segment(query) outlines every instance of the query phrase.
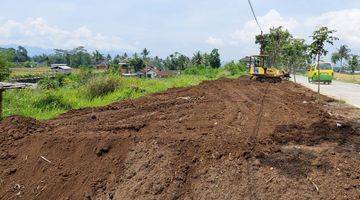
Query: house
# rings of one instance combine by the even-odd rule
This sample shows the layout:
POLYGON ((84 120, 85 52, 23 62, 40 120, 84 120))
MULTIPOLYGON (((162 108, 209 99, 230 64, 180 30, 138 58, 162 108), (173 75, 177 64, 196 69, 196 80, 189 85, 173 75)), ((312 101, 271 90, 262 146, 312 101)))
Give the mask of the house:
POLYGON ((51 64, 51 70, 56 73, 59 73, 70 74, 72 70, 73 69, 65 64, 51 64))
POLYGON ((123 61, 119 63, 119 68, 120 74, 135 74, 133 73, 132 72, 132 71, 128 62, 128 60, 123 60, 123 61))
POLYGON ((145 68, 141 70, 142 73, 144 77, 149 78, 156 78, 160 72, 160 70, 153 66, 146 66, 145 68))
POLYGON ((100 70, 108 70, 109 68, 109 64, 105 61, 101 61, 103 62, 99 62, 96 66, 97 69, 100 70))
POLYGON ((149 78, 166 78, 171 76, 175 76, 179 74, 177 71, 166 70, 162 70, 156 67, 152 66, 146 66, 145 68, 141 70, 142 76, 149 78))

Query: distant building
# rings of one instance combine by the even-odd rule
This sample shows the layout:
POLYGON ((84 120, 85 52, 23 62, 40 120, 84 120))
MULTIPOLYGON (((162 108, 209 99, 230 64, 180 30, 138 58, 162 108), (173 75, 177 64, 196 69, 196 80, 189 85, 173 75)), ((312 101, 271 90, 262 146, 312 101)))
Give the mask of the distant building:
POLYGON ((133 73, 131 69, 127 59, 124 60, 119 63, 119 70, 120 74, 136 74, 134 73, 133 73))
POLYGON ((145 68, 141 70, 142 75, 143 77, 152 78, 165 78, 178 75, 180 73, 176 71, 166 70, 162 70, 156 67, 152 66, 146 66, 145 68))
POLYGON ((56 73, 60 73, 69 74, 72 72, 72 68, 68 66, 65 64, 51 64, 51 70, 56 73))
POLYGON ((156 78, 160 72, 160 70, 155 67, 151 66, 146 66, 145 68, 141 70, 141 71, 143 75, 144 76, 148 78, 156 78))
POLYGON ((100 70, 108 70, 109 68, 109 64, 105 61, 101 61, 103 62, 99 62, 96 66, 97 69, 100 70))

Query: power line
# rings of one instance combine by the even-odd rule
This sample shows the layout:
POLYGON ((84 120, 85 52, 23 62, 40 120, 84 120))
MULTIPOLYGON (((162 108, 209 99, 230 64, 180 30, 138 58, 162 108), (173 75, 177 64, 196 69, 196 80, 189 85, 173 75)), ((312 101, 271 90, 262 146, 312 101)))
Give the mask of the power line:
POLYGON ((250 0, 248 0, 249 5, 251 9, 253 15, 257 24, 261 31, 262 33, 263 31, 257 18, 254 10, 252 4, 250 0))

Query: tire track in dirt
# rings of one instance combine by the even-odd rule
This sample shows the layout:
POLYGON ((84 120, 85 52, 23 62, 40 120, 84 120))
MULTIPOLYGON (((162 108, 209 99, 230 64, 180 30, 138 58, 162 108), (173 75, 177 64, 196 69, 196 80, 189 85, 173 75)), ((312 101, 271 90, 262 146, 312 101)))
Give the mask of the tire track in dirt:
POLYGON ((249 194, 249 198, 250 200, 257 199, 256 188, 256 181, 254 177, 253 169, 253 165, 251 163, 254 158, 254 155, 252 155, 255 150, 258 143, 258 136, 263 116, 264 105, 271 83, 267 83, 266 89, 262 98, 258 114, 256 120, 253 132, 250 136, 250 142, 249 140, 250 146, 250 150, 246 156, 247 161, 248 160, 247 164, 248 190, 249 194))

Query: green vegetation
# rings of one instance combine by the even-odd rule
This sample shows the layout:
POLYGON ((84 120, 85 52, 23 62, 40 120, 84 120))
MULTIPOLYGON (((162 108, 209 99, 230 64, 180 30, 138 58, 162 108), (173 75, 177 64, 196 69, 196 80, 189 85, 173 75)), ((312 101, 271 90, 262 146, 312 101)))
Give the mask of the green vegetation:
POLYGON ((104 76, 106 77, 101 76, 99 77, 95 77, 89 80, 85 85, 86 85, 85 90, 86 96, 90 99, 94 99, 98 97, 102 97, 107 95, 108 94, 113 92, 120 87, 120 80, 118 79, 114 76, 104 76))
POLYGON ((10 71, 9 69, 7 60, 1 55, 0 56, 0 81, 6 80, 9 76, 10 75, 10 71))
POLYGON ((309 52, 309 45, 306 44, 304 39, 294 38, 292 34, 287 30, 280 26, 276 28, 270 28, 269 34, 265 34, 256 36, 256 43, 260 45, 261 52, 264 54, 269 56, 269 60, 267 64, 275 67, 284 69, 290 72, 292 71, 295 77, 296 72, 300 70, 305 71, 307 66, 311 63, 311 58, 309 52))
POLYGON ((352 74, 354 74, 357 69, 359 69, 359 56, 357 55, 352 55, 350 56, 349 57, 348 64, 352 74))
MULTIPOLYGON (((337 31, 334 30, 330 30, 326 27, 320 27, 316 30, 315 30, 312 36, 312 40, 313 40, 310 46, 310 53, 311 57, 315 58, 317 62, 318 67, 319 65, 321 56, 323 56, 327 55, 328 51, 326 50, 325 45, 328 44, 333 45, 334 41, 339 39, 336 37, 332 35, 337 31)), ((318 81, 318 93, 320 93, 320 81, 318 81)), ((320 66, 318 69, 318 75, 320 75, 320 66)))
POLYGON ((360 84, 360 74, 347 74, 339 73, 335 73, 335 80, 351 83, 360 84))
POLYGON ((350 55, 350 51, 352 51, 347 47, 349 46, 343 45, 342 44, 336 53, 335 51, 332 55, 331 59, 333 63, 336 63, 340 61, 340 66, 343 67, 343 62, 344 60, 348 60, 350 55))
POLYGON ((12 78, 23 78, 36 77, 40 77, 44 76, 48 74, 51 74, 51 71, 49 67, 41 67, 29 68, 23 67, 19 67, 17 68, 10 68, 10 70, 11 72, 9 77, 12 78))
POLYGON ((165 91, 170 88, 174 88, 187 87, 197 85, 203 81, 216 79, 222 77, 228 77, 233 78, 246 74, 246 68, 243 64, 232 62, 225 67, 218 69, 204 66, 192 67, 187 68, 181 75, 164 79, 126 78, 110 72, 102 73, 96 73, 87 69, 82 69, 78 72, 70 75, 60 75, 55 78, 41 81, 37 89, 11 90, 5 92, 4 99, 4 116, 16 115, 20 115, 32 117, 39 119, 48 119, 53 118, 71 109, 77 109, 87 107, 91 107, 104 106, 121 100, 130 99, 135 99, 152 93, 165 91))
POLYGON ((331 59, 333 63, 338 63, 340 60, 340 70, 338 71, 350 71, 353 75, 355 72, 355 71, 360 69, 360 65, 359 56, 350 53, 351 51, 348 47, 347 45, 341 45, 339 49, 335 52, 332 55, 331 59), (344 65, 344 61, 347 61, 347 66, 344 65))
MULTIPOLYGON (((121 100, 138 98, 145 95, 157 92, 161 92, 173 87, 186 87, 196 85, 205 80, 213 80, 222 77, 236 78, 247 73, 247 63, 233 61, 221 66, 220 54, 218 49, 203 53, 199 51, 194 53, 192 57, 176 52, 163 59, 157 56, 152 57, 150 51, 145 48, 140 53, 117 55, 112 58, 110 55, 104 55, 97 50, 89 53, 83 46, 70 50, 55 49, 53 54, 29 57, 25 48, 20 46, 16 49, 11 48, 5 49, 0 47, 0 81, 10 78, 44 76, 45 78, 39 82, 37 89, 14 90, 6 91, 4 97, 4 116, 21 115, 33 117, 39 119, 47 119, 55 117, 71 109, 102 106, 121 100), (132 73, 141 71, 146 66, 155 67, 159 70, 174 70, 182 73, 181 75, 163 79, 127 78, 121 77, 120 67, 132 73), (76 69, 69 75, 60 74, 53 77, 48 75, 52 74, 49 65, 56 63, 64 63, 76 69), (99 66, 104 69, 104 65, 108 70, 96 70, 94 66, 99 66), (118 63, 126 63, 127 65, 121 65, 118 63)), ((295 72, 300 68, 305 69, 316 56, 318 62, 321 56, 326 55, 327 51, 324 47, 326 43, 332 44, 336 38, 332 36, 333 31, 323 27, 315 31, 312 37, 313 41, 311 45, 306 44, 305 40, 294 38, 285 28, 271 28, 268 34, 256 36, 256 43, 260 44, 262 52, 270 57, 268 64, 280 68, 295 72)), ((358 57, 354 55, 348 55, 350 51, 344 46, 333 56, 333 60, 342 62, 342 59, 348 59, 349 66, 353 71, 359 67, 358 57)))

